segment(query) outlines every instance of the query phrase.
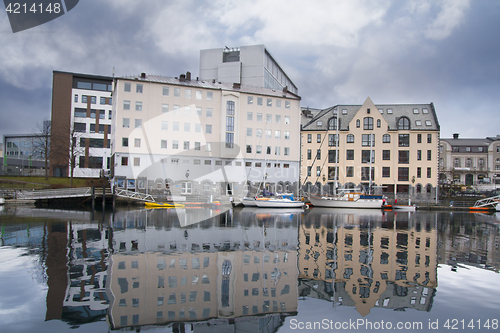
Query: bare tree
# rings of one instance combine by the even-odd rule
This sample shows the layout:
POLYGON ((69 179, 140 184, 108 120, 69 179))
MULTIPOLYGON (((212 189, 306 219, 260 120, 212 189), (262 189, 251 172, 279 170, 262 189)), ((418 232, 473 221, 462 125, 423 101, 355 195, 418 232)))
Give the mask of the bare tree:
POLYGON ((35 132, 33 136, 32 143, 33 155, 40 158, 44 160, 45 175, 45 179, 48 179, 49 164, 50 152, 50 144, 51 126, 51 122, 45 119, 42 123, 38 123, 36 127, 35 132))

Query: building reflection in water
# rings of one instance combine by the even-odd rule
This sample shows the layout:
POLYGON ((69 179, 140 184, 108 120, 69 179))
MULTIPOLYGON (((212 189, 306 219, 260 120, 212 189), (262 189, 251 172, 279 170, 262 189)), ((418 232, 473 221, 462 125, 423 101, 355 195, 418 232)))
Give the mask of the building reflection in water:
POLYGON ((500 229, 481 214, 432 212, 403 213, 383 212, 377 210, 361 211, 312 209, 307 212, 253 209, 231 210, 212 217, 207 210, 134 210, 117 212, 114 218, 95 215, 98 224, 88 212, 79 212, 20 208, 7 212, 10 218, 1 220, 0 247, 22 247, 37 258, 36 270, 31 273, 38 282, 47 285, 45 320, 64 320, 72 327, 95 321, 107 320, 112 329, 137 328, 143 325, 167 325, 175 332, 184 330, 205 331, 238 330, 255 331, 276 331, 283 323, 286 316, 297 314, 298 297, 314 297, 330 301, 333 306, 351 306, 364 316, 374 307, 398 310, 411 309, 430 312, 437 285, 437 265, 469 265, 500 272, 500 229), (208 217, 202 223, 190 223, 202 216, 208 217), (52 219, 64 217, 64 222, 52 219))
POLYGON ((168 216, 177 213, 173 210, 133 211, 120 213, 115 218, 112 253, 108 270, 109 280, 107 291, 110 300, 109 317, 110 326, 114 329, 147 325, 172 325, 174 330, 183 330, 185 324, 193 325, 196 331, 204 327, 211 330, 229 329, 237 331, 250 329, 275 331, 283 322, 286 316, 296 314, 298 301, 297 236, 301 212, 286 212, 251 209, 231 210, 197 224, 183 223, 187 228, 179 228, 175 218, 168 216))
POLYGON ((363 211, 337 210, 334 215, 331 210, 312 209, 307 215, 304 222, 299 229, 299 295, 310 296, 329 300, 339 305, 354 306, 361 315, 365 316, 374 307, 397 309, 411 308, 426 311, 430 310, 437 282, 436 268, 437 264, 437 243, 436 222, 432 215, 405 213, 385 213, 377 210, 363 211))

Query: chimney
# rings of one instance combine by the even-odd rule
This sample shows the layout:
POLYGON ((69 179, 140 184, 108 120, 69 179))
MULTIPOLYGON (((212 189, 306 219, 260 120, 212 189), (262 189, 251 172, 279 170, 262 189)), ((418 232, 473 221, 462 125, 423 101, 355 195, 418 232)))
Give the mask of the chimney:
POLYGON ((191 74, 188 70, 186 73, 186 79, 187 81, 191 81, 191 74))
POLYGON ((459 133, 454 133, 453 135, 453 139, 458 139, 459 137, 459 133))
POLYGON ((241 88, 241 84, 239 83, 233 83, 233 89, 240 89, 241 88))
POLYGON ((142 72, 144 73, 141 73, 141 79, 146 79, 146 73, 142 72))
POLYGON ((286 94, 288 91, 288 89, 286 85, 283 89, 283 93, 286 94))
POLYGON ((185 74, 181 74, 179 78, 179 81, 184 82, 186 81, 186 75, 185 74))

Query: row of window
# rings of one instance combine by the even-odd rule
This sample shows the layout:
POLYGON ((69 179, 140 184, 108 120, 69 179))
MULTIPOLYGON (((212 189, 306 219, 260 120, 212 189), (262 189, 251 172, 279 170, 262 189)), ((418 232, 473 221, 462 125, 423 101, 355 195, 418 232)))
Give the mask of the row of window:
MULTIPOLYGON (((264 97, 257 97, 256 100, 256 105, 261 106, 263 106, 264 97)), ((273 105, 273 99, 271 98, 266 98, 266 106, 268 107, 272 107, 273 105)), ((280 99, 275 99, 275 103, 274 104, 277 108, 281 108, 282 106, 282 100, 280 99)), ((254 97, 252 96, 248 96, 247 99, 247 104, 249 105, 253 105, 254 103, 254 97)), ((285 100, 285 108, 290 108, 290 102, 289 100, 285 100)))
MULTIPOLYGON (((261 129, 255 129, 255 133, 256 137, 262 137, 263 135, 263 130, 261 129)), ((279 130, 275 130, 274 133, 274 137, 278 139, 282 138, 281 137, 281 131, 279 130)), ((284 131, 283 134, 283 138, 287 140, 290 139, 290 132, 288 131, 284 131)), ((253 129, 251 128, 247 128, 247 137, 252 137, 253 135, 253 129)), ((272 130, 267 130, 265 131, 266 135, 266 138, 272 138, 272 130)))
MULTIPOLYGON (((362 134, 362 146, 375 146, 375 134, 367 134, 362 134)), ((398 142, 399 146, 404 147, 408 147, 410 143, 410 134, 399 134, 398 137, 399 141, 398 142)), ((329 146, 334 146, 337 144, 338 136, 337 134, 328 134, 328 140, 329 146)), ((348 134, 346 137, 346 143, 355 143, 355 138, 354 134, 348 134)), ((391 136, 388 134, 384 134, 382 137, 382 143, 391 143, 391 136)), ((322 134, 316 134, 316 142, 321 144, 322 140, 322 134)), ((312 134, 307 134, 307 142, 312 144, 312 134)), ((417 143, 422 143, 422 134, 417 134, 417 143)), ((427 143, 432 143, 432 134, 427 134, 427 143)))
MULTIPOLYGON (((461 150, 460 148, 462 147, 458 146, 453 146, 452 150, 454 151, 452 152, 458 152, 462 151, 463 153, 463 146, 461 150)), ((480 147, 474 147, 477 148, 477 152, 483 152, 485 151, 485 147, 484 147, 478 146, 480 147)), ((465 147, 465 152, 472 152, 472 147, 468 146, 465 147)), ((498 148, 497 147, 497 152, 500 152, 500 149, 498 148)), ((475 148, 474 150, 476 150, 475 148)))
MULTIPOLYGON (((406 150, 398 150, 398 164, 409 164, 410 160, 410 151, 406 150)), ((362 150, 361 159, 362 163, 370 163, 370 154, 372 158, 372 163, 375 163, 375 150, 362 150)), ((335 163, 336 150, 328 150, 328 163, 335 163)), ((391 150, 382 150, 382 160, 391 160, 391 150)), ((348 149, 346 151, 345 160, 354 160, 354 150, 348 149)), ((422 150, 417 150, 417 154, 416 158, 417 162, 422 160, 422 150)), ((306 156, 308 160, 312 160, 312 150, 308 148, 306 156)), ((321 149, 317 149, 315 159, 317 160, 321 160, 321 149)), ((432 150, 427 150, 427 161, 432 161, 432 150)), ((339 157, 337 157, 337 164, 339 161, 339 157)))
MULTIPOLYGON (((192 93, 192 89, 184 88, 184 99, 192 99, 193 94, 192 93)), ((203 100, 203 90, 194 90, 194 96, 196 100, 203 100)), ((135 93, 143 93, 143 83, 135 83, 135 93)), ((173 97, 181 97, 181 87, 173 87, 173 97)), ((128 82, 124 82, 124 92, 132 92, 132 83, 128 82)), ((170 96, 170 87, 166 86, 162 86, 162 96, 170 96)), ((207 101, 213 101, 213 91, 206 91, 205 97, 207 101)))
MULTIPOLYGON (((263 113, 256 113, 256 117, 255 120, 259 122, 263 122, 263 113)), ((266 124, 268 124, 272 123, 273 118, 272 114, 266 114, 266 124)), ((282 116, 280 115, 275 115, 275 120, 274 120, 276 124, 280 124, 282 120, 282 116)), ((247 120, 249 121, 253 121, 254 117, 253 116, 253 112, 247 112, 247 120)), ((284 116, 284 124, 290 124, 290 116, 284 116)))
MULTIPOLYGON (((98 124, 100 125, 98 127, 96 131, 96 124, 90 124, 89 133, 97 133, 104 134, 105 132, 105 126, 109 127, 107 133, 110 134, 111 132, 111 125, 98 124)), ((79 123, 75 122, 74 125, 74 131, 77 132, 83 133, 87 133, 87 124, 85 123, 79 123)))
MULTIPOLYGON (((95 96, 81 95, 81 103, 88 103, 89 97, 90 99, 90 104, 97 104, 97 97, 95 96)), ((112 105, 112 97, 100 97, 100 105, 112 105), (106 101, 107 99, 107 103, 106 101)), ((79 96, 78 94, 74 94, 74 102, 77 103, 79 102, 79 96)))
MULTIPOLYGON (((106 115, 106 110, 101 110, 91 109, 90 112, 90 118, 94 119, 97 117, 97 113, 99 115, 98 118, 101 119, 105 119, 106 115)), ((85 118, 87 117, 87 109, 81 108, 75 108, 74 111, 74 117, 85 118)), ((112 112, 113 111, 109 110, 108 115, 108 119, 112 119, 112 112)))
MULTIPOLYGON (((121 158, 121 166, 128 166, 129 162, 129 157, 123 156, 121 158)), ((133 166, 141 166, 141 157, 133 157, 133 166)), ((274 163, 274 167, 272 163, 266 163, 266 168, 270 168, 273 167, 277 169, 281 168, 281 163, 274 163)), ((180 162, 179 158, 171 158, 169 163, 175 164, 179 164, 180 162)), ((202 161, 201 159, 194 159, 193 162, 194 165, 201 165, 202 161)), ((217 160, 213 163, 217 166, 223 166, 223 160, 217 160)), ((203 165, 212 165, 212 160, 208 159, 203 161, 203 165)), ((263 167, 264 163, 262 162, 255 162, 254 165, 256 167, 263 167)), ((230 161, 225 161, 224 166, 231 166, 234 164, 230 161)), ((240 161, 235 161, 235 166, 242 167, 242 162, 240 161)), ((252 167, 252 162, 245 162, 245 167, 252 167)), ((290 167, 289 163, 283 163, 283 168, 288 168, 290 167)), ((183 160, 183 164, 189 163, 189 160, 183 160)))
MULTIPOLYGON (((454 167, 461 167, 461 159, 459 158, 454 158, 454 164, 453 162, 454 167)), ((465 161, 465 167, 473 167, 472 159, 471 158, 467 158, 465 161)), ((479 158, 477 161, 477 166, 480 168, 484 167, 484 160, 483 158, 479 158)))
MULTIPOLYGON (((201 317, 198 317, 196 308, 189 307, 187 311, 188 311, 188 317, 187 317, 184 309, 179 310, 179 319, 184 319, 188 318, 191 320, 202 319, 210 317, 210 308, 204 308, 201 317)), ((139 314, 134 314, 136 315, 132 315, 132 321, 130 324, 128 321, 128 315, 120 316, 120 326, 124 327, 131 325, 139 325, 139 314)), ((176 311, 167 311, 167 318, 164 318, 163 311, 157 311, 156 321, 162 321, 165 319, 172 320, 176 319, 176 311)))
POLYGON ((107 91, 111 92, 112 90, 112 86, 111 84, 92 82, 88 82, 78 81, 76 87, 76 88, 81 89, 92 90, 103 91, 107 91))
MULTIPOLYGON (((398 167, 398 181, 409 181, 409 167, 398 167)), ((361 180, 369 180, 370 178, 369 171, 370 173, 370 167, 361 167, 361 180)), ((391 178, 391 167, 382 167, 382 178, 391 178)), ((354 166, 346 166, 345 173, 345 177, 354 177, 354 166)), ((335 167, 328 167, 328 180, 333 180, 335 177, 335 167)), ((322 172, 323 166, 316 166, 316 176, 320 177, 322 172)), ((432 168, 427 166, 427 178, 432 178, 432 168)), ((417 178, 422 178, 422 172, 421 167, 417 167, 417 178)), ((371 167, 371 179, 374 180, 375 178, 375 168, 371 167)), ((307 170, 307 175, 310 176, 312 175, 312 167, 308 165, 307 170)), ((340 177, 340 170, 337 166, 337 181, 340 177)))

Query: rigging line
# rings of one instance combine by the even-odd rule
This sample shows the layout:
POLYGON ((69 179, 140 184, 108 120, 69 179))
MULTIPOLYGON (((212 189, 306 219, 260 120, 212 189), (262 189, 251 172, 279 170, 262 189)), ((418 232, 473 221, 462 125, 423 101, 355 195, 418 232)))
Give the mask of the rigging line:
MULTIPOLYGON (((326 129, 325 134, 320 144, 319 149, 321 149, 323 144, 325 140, 328 136, 327 134, 328 128, 327 126, 327 131, 326 129)), ((315 157, 311 166, 311 170, 315 163, 318 155, 316 151, 315 157)), ((309 175, 307 175, 304 181, 301 185, 302 186, 304 185, 309 177, 309 175)))

